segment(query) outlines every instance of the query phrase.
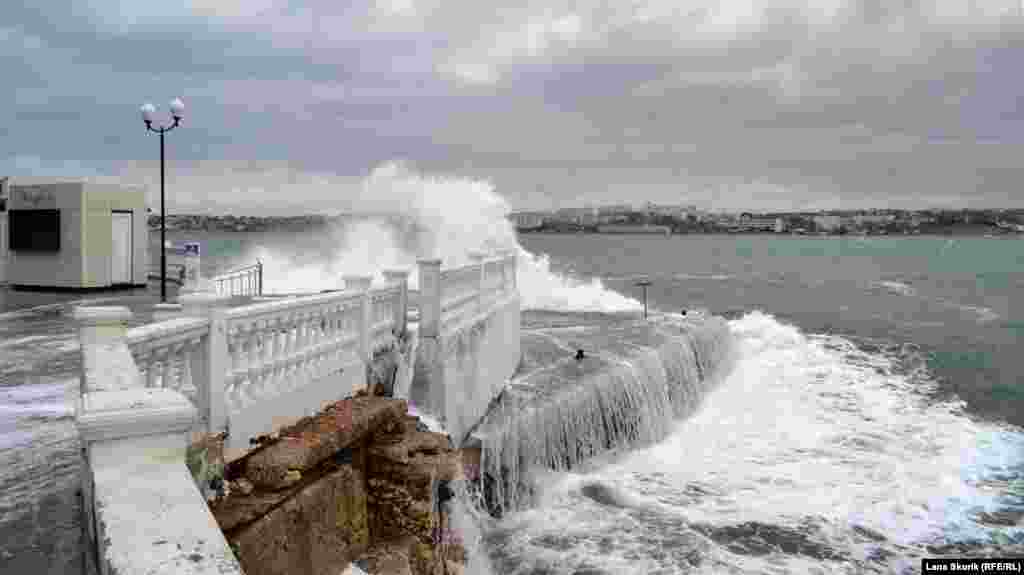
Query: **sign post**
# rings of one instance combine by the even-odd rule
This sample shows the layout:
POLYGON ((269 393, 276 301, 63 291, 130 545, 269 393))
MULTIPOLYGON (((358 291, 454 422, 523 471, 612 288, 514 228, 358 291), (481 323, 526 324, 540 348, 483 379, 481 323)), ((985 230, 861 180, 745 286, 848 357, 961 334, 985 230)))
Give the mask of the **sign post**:
POLYGON ((186 242, 182 246, 184 268, 185 270, 185 277, 182 291, 196 291, 200 290, 201 276, 200 264, 201 260, 201 248, 199 242, 186 242))
POLYGON ((651 285, 650 281, 645 279, 645 280, 638 281, 635 285, 642 288, 643 308, 643 318, 647 319, 648 314, 647 305, 647 287, 651 285))

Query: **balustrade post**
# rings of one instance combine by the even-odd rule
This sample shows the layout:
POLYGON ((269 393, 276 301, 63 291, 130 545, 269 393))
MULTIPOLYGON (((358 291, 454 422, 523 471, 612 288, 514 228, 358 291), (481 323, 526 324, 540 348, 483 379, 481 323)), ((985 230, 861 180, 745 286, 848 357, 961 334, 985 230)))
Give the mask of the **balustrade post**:
MULTIPOLYGON (((82 369, 80 377, 80 393, 142 386, 139 373, 133 361, 124 361, 121 369, 109 370, 111 374, 104 374, 103 380, 95 370, 101 367, 95 359, 95 351, 102 348, 116 350, 122 348, 127 351, 127 322, 132 316, 132 312, 125 306, 76 306, 72 315, 79 327, 80 352, 82 359, 82 369)), ((132 359, 129 351, 127 356, 120 356, 121 360, 132 359)))
POLYGON ((360 358, 367 363, 372 359, 372 351, 371 346, 373 326, 370 287, 372 280, 372 276, 352 275, 344 275, 343 279, 346 290, 360 292, 361 309, 360 318, 359 351, 360 358))
POLYGON ((399 301, 394 310, 394 332, 396 336, 406 333, 409 300, 408 293, 408 278, 410 274, 409 270, 399 269, 388 269, 383 271, 386 282, 398 284, 399 288, 399 301))
POLYGON ((436 337, 440 336, 441 310, 441 259, 425 259, 418 261, 419 275, 419 334, 424 337, 436 337))
POLYGON ((229 361, 225 314, 230 297, 209 292, 201 292, 183 295, 178 298, 184 308, 184 314, 193 317, 202 317, 210 320, 208 336, 205 340, 205 349, 194 355, 192 369, 199 404, 200 415, 210 433, 219 433, 226 430, 228 425, 226 410, 224 389, 229 361))
POLYGON ((467 253, 473 265, 478 265, 480 269, 478 274, 475 299, 476 303, 476 314, 484 313, 486 303, 484 300, 484 286, 486 269, 486 253, 476 250, 472 250, 467 253))

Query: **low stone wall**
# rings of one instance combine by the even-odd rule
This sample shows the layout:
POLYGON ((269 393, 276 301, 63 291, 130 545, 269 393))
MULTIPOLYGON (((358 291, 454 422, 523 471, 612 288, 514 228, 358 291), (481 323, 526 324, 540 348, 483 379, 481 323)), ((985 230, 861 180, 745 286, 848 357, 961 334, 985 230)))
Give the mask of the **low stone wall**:
POLYGON ((83 505, 88 567, 103 575, 166 574, 223 575, 243 573, 186 467, 186 445, 197 414, 194 405, 176 390, 144 387, 125 340, 125 323, 131 314, 126 308, 76 308, 76 318, 81 322, 82 360, 81 396, 76 407, 76 422, 83 446, 83 505))
POLYGON ((224 494, 212 501, 211 510, 247 575, 338 575, 350 562, 361 562, 367 573, 433 575, 460 573, 466 555, 460 544, 444 536, 446 519, 435 497, 439 486, 461 478, 461 464, 446 435, 424 431, 417 418, 407 415, 408 406, 404 400, 365 395, 336 402, 316 415, 287 428, 255 451, 225 466, 224 494))

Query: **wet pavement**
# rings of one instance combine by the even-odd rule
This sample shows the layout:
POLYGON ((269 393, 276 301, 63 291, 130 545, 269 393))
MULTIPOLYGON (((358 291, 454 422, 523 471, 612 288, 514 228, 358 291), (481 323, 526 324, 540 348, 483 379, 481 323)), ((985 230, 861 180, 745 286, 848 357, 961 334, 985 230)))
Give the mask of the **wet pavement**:
MULTIPOLYGON (((130 327, 153 322, 153 306, 160 300, 157 288, 92 294, 29 292, 0 288, 0 574, 63 574, 84 572, 81 518, 79 442, 73 419, 81 363, 76 324, 71 315, 74 305, 124 305, 133 311, 130 327)), ((168 300, 176 296, 176 290, 168 290, 168 300)))

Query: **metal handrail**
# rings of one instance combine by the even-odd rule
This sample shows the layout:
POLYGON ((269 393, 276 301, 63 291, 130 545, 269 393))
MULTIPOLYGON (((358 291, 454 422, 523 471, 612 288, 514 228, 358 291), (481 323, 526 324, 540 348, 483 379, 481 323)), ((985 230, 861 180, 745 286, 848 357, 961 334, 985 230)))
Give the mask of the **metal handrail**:
POLYGON ((258 259, 256 264, 240 267, 214 276, 211 280, 219 288, 223 286, 224 282, 251 276, 255 279, 254 291, 256 296, 262 296, 263 292, 263 263, 258 259))
MULTIPOLYGON (((166 265, 169 271, 172 268, 177 269, 177 277, 172 276, 169 272, 166 280, 179 286, 184 284, 186 273, 186 266, 183 264, 174 264, 168 263, 166 265)), ((160 266, 157 264, 151 264, 148 274, 148 279, 153 280, 161 280, 160 266)))

